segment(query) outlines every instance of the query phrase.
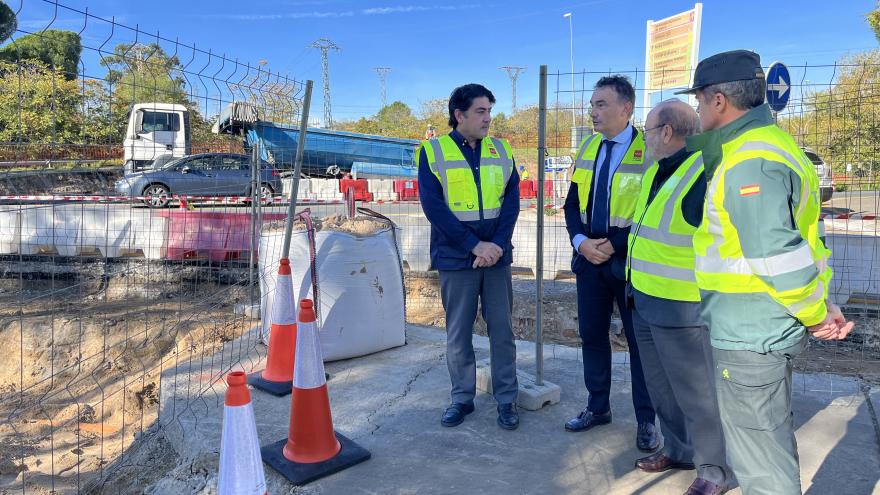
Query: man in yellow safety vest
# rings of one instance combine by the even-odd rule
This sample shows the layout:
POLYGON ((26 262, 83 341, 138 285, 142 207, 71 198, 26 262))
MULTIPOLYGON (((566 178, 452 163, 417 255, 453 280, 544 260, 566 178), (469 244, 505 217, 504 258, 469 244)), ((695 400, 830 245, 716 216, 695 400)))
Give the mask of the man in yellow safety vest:
POLYGON ((814 167, 791 136, 776 126, 769 107, 765 102, 766 84, 759 56, 751 51, 738 50, 716 54, 700 62, 695 72, 693 87, 683 92, 696 94, 704 134, 687 138, 688 150, 701 151, 708 184, 702 221, 694 236, 696 282, 701 292, 702 318, 708 324, 715 365, 715 383, 728 461, 745 495, 761 493, 800 494, 799 464, 791 411, 792 359, 805 349, 808 335, 825 340, 845 338, 854 325, 846 322, 838 307, 827 298, 831 271, 828 262, 830 253, 820 237, 818 178, 814 167))
POLYGON ((718 495, 729 485, 722 430, 714 388, 705 386, 712 383, 713 365, 708 331, 700 317, 700 296, 694 273, 695 262, 693 235, 700 224, 706 188, 702 154, 685 149, 685 138, 699 132, 700 122, 697 114, 688 104, 676 99, 662 102, 648 113, 644 130, 648 159, 653 162, 644 175, 629 240, 627 267, 628 301, 632 311, 634 328, 647 387, 662 428, 664 443, 661 451, 636 461, 636 467, 647 472, 661 472, 671 469, 697 469, 697 476, 685 495, 718 495))
POLYGON ((479 301, 487 325, 490 343, 492 388, 497 404, 497 425, 510 431, 518 427, 519 418, 515 404, 518 396, 516 369, 516 352, 512 327, 512 235, 519 212, 519 181, 511 148, 507 141, 488 136, 494 97, 488 89, 478 84, 468 84, 455 89, 449 99, 449 125, 454 129, 447 135, 423 141, 419 151, 419 192, 423 210, 431 226, 430 253, 432 267, 439 271, 442 304, 446 313, 447 335, 447 363, 452 385, 452 402, 442 415, 441 424, 447 427, 457 426, 473 411, 476 388, 476 369, 472 337, 479 301))
POLYGON ((619 309, 631 357, 632 396, 637 422, 636 445, 641 451, 652 452, 660 445, 654 426, 655 415, 645 383, 633 330, 631 316, 625 301, 625 265, 628 236, 643 174, 646 168, 643 135, 630 123, 635 103, 635 91, 628 79, 620 74, 601 78, 596 84, 590 101, 592 124, 597 133, 584 139, 577 153, 572 181, 564 206, 566 226, 573 249, 572 270, 576 276, 578 304, 578 328, 582 343, 584 382, 589 394, 586 407, 575 417, 565 423, 565 430, 573 432, 582 432, 611 422, 611 350, 609 334, 610 320, 615 300, 619 309))

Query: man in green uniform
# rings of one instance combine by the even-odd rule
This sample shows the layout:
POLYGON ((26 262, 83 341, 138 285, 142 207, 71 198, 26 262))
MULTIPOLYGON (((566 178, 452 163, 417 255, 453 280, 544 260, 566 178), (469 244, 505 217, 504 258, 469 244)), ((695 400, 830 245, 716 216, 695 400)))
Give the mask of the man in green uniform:
POLYGON ((696 280, 700 290, 703 319, 709 327, 715 365, 715 382, 728 460, 745 494, 801 494, 799 466, 791 409, 792 361, 806 346, 808 333, 821 340, 844 339, 853 326, 827 297, 831 271, 827 263, 830 253, 820 238, 818 178, 814 168, 792 137, 776 126, 765 101, 766 83, 758 54, 739 49, 714 55, 700 62, 695 73, 693 87, 683 92, 696 94, 704 134, 687 138, 687 149, 702 152, 708 185, 702 221, 693 238, 696 255, 696 280))

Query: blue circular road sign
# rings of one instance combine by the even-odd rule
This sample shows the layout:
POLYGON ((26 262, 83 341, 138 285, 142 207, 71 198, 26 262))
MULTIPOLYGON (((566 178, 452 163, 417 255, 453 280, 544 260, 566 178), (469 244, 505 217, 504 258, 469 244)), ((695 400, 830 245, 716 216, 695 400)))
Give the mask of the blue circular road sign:
POLYGON ((767 101, 769 105, 774 111, 778 112, 785 108, 789 100, 791 92, 791 78, 787 67, 782 62, 775 62, 770 67, 768 71, 766 80, 767 84, 767 101))

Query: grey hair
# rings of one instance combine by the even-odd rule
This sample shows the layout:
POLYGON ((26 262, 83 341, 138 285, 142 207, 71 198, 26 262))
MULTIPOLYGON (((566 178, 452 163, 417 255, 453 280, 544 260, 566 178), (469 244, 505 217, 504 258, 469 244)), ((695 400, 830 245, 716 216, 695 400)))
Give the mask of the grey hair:
POLYGON ((720 93, 724 95, 737 110, 748 110, 764 104, 766 92, 766 83, 764 79, 752 79, 750 80, 743 80, 720 83, 707 86, 701 89, 702 94, 711 95, 716 93, 720 93))
POLYGON ((701 133, 701 122, 697 113, 688 104, 676 99, 663 101, 657 108, 657 123, 659 126, 668 125, 672 128, 674 137, 687 137, 701 133))

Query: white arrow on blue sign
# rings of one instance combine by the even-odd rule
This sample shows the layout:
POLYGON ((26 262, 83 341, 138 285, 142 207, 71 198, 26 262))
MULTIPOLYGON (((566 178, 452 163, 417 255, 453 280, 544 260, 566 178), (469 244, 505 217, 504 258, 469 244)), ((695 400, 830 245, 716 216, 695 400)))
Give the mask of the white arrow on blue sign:
POLYGON ((767 74, 767 100, 769 105, 774 111, 778 112, 785 108, 789 100, 791 92, 790 89, 791 78, 787 67, 782 62, 775 62, 770 67, 767 74))
POLYGON ((554 157, 549 157, 545 158, 545 171, 550 172, 566 170, 573 164, 573 159, 569 156, 556 156, 554 157))

